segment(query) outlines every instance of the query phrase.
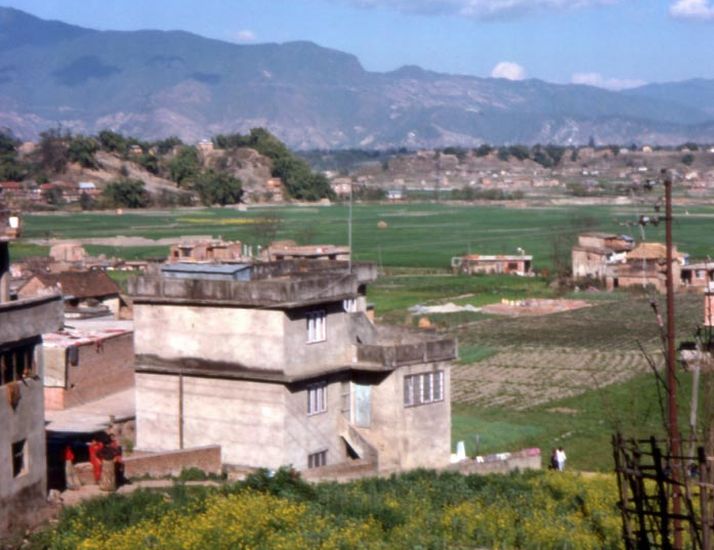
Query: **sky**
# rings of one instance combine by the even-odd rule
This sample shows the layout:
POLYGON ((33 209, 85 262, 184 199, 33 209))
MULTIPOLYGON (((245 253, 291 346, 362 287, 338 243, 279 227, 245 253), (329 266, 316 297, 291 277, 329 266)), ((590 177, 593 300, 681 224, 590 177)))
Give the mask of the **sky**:
POLYGON ((535 78, 558 83, 584 83, 617 90, 647 83, 714 77, 714 0, 149 0, 0 0, 0 4, 19 9, 45 19, 55 19, 86 27, 110 30, 160 29, 189 31, 204 36, 243 44, 305 40, 356 55, 367 71, 390 71, 406 64, 440 72, 518 79, 535 78))

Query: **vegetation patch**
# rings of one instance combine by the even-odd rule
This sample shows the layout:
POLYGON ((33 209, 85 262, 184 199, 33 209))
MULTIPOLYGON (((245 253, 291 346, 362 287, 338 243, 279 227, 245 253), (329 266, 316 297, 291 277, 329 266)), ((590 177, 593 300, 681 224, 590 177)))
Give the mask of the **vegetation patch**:
POLYGON ((345 484, 329 483, 307 485, 289 470, 280 470, 271 477, 265 470, 236 485, 227 485, 219 489, 193 488, 178 485, 166 492, 139 491, 127 497, 113 495, 64 511, 58 525, 32 539, 31 547, 56 549, 213 548, 472 548, 476 547, 561 548, 620 548, 620 518, 615 506, 617 492, 613 476, 583 477, 567 473, 533 472, 503 476, 464 476, 456 473, 417 471, 387 479, 373 478, 345 484))

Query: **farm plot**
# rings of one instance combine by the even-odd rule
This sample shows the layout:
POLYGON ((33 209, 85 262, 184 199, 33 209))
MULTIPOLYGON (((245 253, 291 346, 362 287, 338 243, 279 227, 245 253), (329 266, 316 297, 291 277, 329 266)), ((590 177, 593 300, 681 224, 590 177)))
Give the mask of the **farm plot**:
MULTIPOLYGON (((453 369, 452 398, 454 402, 482 407, 523 410, 625 381, 650 370, 639 348, 638 341, 661 365, 661 355, 658 350, 660 339, 658 328, 648 299, 629 298, 597 305, 590 308, 540 317, 480 320, 461 327, 458 331, 460 344, 466 347, 477 345, 492 350, 484 358, 470 364, 461 364, 453 369)), ((702 299, 700 295, 678 296, 678 334, 680 338, 691 337, 701 317, 702 299)))
POLYGON ((484 407, 502 407, 514 410, 522 410, 626 380, 649 369, 645 359, 639 351, 590 351, 583 353, 583 349, 573 348, 522 347, 501 351, 473 365, 462 365, 455 367, 452 373, 452 401, 484 407))

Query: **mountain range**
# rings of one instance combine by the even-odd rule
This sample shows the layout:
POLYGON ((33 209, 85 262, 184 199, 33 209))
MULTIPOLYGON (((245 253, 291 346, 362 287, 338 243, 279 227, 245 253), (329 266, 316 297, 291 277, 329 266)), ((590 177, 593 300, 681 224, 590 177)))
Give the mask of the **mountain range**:
POLYGON ((556 84, 534 79, 518 81, 438 73, 411 66, 383 73, 366 71, 355 56, 307 42, 242 45, 206 38, 183 31, 100 31, 42 19, 12 8, 0 8, 0 127, 8 128, 21 139, 35 139, 41 131, 58 125, 77 133, 95 133, 106 128, 150 140, 175 135, 191 143, 219 133, 243 132, 252 127, 263 126, 294 148, 377 148, 396 147, 475 146, 485 142, 491 144, 540 143, 585 144, 592 138, 599 143, 676 145, 687 141, 714 142, 714 80, 696 79, 682 82, 653 84, 618 92, 582 85, 556 84))

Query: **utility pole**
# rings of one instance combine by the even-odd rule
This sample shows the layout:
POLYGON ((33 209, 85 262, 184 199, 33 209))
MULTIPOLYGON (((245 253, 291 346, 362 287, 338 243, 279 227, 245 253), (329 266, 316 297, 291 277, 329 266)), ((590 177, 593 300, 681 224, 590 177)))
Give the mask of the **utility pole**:
POLYGON ((667 403, 670 453, 673 458, 673 463, 671 467, 673 482, 672 502, 674 519, 674 548, 678 550, 683 547, 680 516, 681 512, 681 490, 679 485, 681 453, 681 445, 677 415, 676 374, 675 317, 673 269, 672 214, 672 178, 668 172, 664 177, 665 200, 666 261, 667 327, 666 373, 668 402, 667 403))
POLYGON ((350 181, 349 196, 348 219, 348 271, 350 274, 352 271, 352 216, 353 196, 352 193, 353 185, 350 181))

